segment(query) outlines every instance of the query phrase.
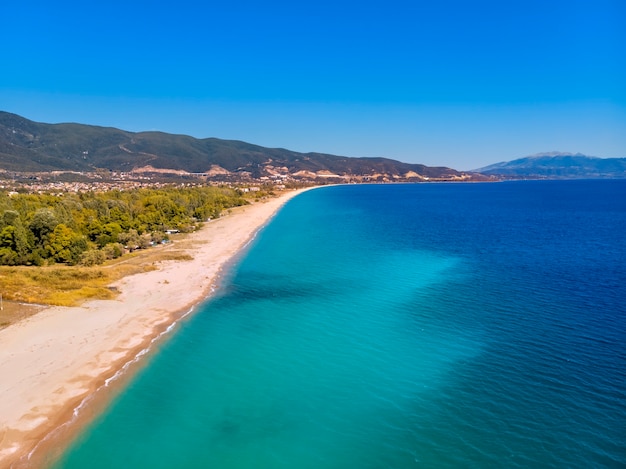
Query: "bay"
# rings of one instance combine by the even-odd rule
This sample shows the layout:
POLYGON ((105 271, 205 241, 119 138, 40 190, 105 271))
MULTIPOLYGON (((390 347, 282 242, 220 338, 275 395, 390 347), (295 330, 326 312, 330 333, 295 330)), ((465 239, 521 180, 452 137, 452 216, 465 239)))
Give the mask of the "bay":
POLYGON ((626 251, 626 180, 604 181, 529 181, 481 184, 418 184, 334 186, 309 191, 290 201, 261 233, 229 272, 218 294, 184 322, 100 417, 75 441, 54 467, 212 468, 626 467, 626 444, 623 437, 626 419, 626 251))

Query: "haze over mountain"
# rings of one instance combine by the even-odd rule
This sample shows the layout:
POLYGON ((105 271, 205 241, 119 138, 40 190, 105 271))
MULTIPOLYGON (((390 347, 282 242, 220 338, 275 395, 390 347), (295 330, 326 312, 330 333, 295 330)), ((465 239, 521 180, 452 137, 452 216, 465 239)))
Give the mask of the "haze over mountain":
POLYGON ((486 175, 520 178, 585 178, 626 178, 626 158, 601 158, 584 155, 580 153, 548 152, 517 159, 511 161, 498 163, 474 170, 486 175))
POLYGON ((449 168, 410 164, 384 158, 355 158, 317 153, 301 153, 279 148, 267 148, 239 141, 223 140, 216 138, 197 139, 186 135, 176 135, 159 132, 130 132, 119 129, 71 123, 59 124, 37 123, 14 114, 0 111, 0 169, 23 172, 40 172, 57 170, 90 172, 100 169, 128 172, 172 172, 201 173, 211 176, 258 177, 282 175, 312 179, 318 178, 351 177, 379 180, 480 179, 480 175, 459 172, 449 168))

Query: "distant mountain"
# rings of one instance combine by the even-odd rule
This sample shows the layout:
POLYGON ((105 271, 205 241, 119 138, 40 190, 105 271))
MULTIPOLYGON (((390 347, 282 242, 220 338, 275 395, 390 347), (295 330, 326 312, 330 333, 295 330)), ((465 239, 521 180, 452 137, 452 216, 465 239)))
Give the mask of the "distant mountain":
POLYGON ((449 168, 410 164, 384 158, 353 158, 317 153, 300 153, 279 148, 267 148, 239 141, 223 140, 215 138, 198 139, 184 135, 176 135, 159 132, 130 132, 112 128, 71 123, 61 124, 37 123, 14 114, 0 111, 0 170, 24 172, 39 172, 60 170, 90 172, 99 169, 127 172, 171 172, 202 173, 210 177, 252 178, 286 176, 312 179, 353 178, 371 180, 480 179, 480 175, 459 172, 449 168))
POLYGON ((601 158, 589 156, 578 153, 574 154, 557 152, 549 152, 530 156, 507 162, 502 162, 474 170, 483 174, 502 177, 529 178, 548 178, 557 179, 580 178, 626 178, 626 158, 601 158))

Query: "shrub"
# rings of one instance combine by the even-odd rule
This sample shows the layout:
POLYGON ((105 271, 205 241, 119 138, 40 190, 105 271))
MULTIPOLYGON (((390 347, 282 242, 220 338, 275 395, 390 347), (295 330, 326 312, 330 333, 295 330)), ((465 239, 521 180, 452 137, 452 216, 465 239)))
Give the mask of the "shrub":
POLYGON ((108 243, 102 250, 107 260, 108 259, 114 259, 118 258, 122 256, 124 252, 124 247, 119 243, 108 243))
POLYGON ((138 244, 139 248, 144 249, 150 248, 152 240, 152 236, 148 233, 145 233, 141 235, 140 234, 138 244))
POLYGON ((153 243, 157 244, 161 243, 165 240, 169 239, 168 235, 165 233, 161 231, 156 231, 152 233, 151 238, 153 243))
POLYGON ((103 263, 106 259, 105 253, 99 250, 88 250, 83 253, 81 257, 80 264, 84 266, 90 266, 99 265, 103 263))
POLYGON ((12 266, 17 264, 18 257, 17 253, 9 248, 5 247, 0 247, 0 264, 5 265, 10 265, 12 266))

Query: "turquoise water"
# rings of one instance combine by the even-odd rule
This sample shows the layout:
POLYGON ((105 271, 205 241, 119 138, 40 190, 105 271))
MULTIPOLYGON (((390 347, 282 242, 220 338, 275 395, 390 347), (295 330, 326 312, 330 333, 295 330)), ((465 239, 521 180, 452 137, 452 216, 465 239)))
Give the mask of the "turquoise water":
POLYGON ((626 181, 545 181, 492 184, 372 185, 330 187, 307 192, 292 200, 257 237, 245 256, 233 267, 217 297, 202 305, 190 319, 182 323, 126 389, 62 457, 56 468, 295 468, 522 467, 626 467, 626 373, 626 247, 626 181))

